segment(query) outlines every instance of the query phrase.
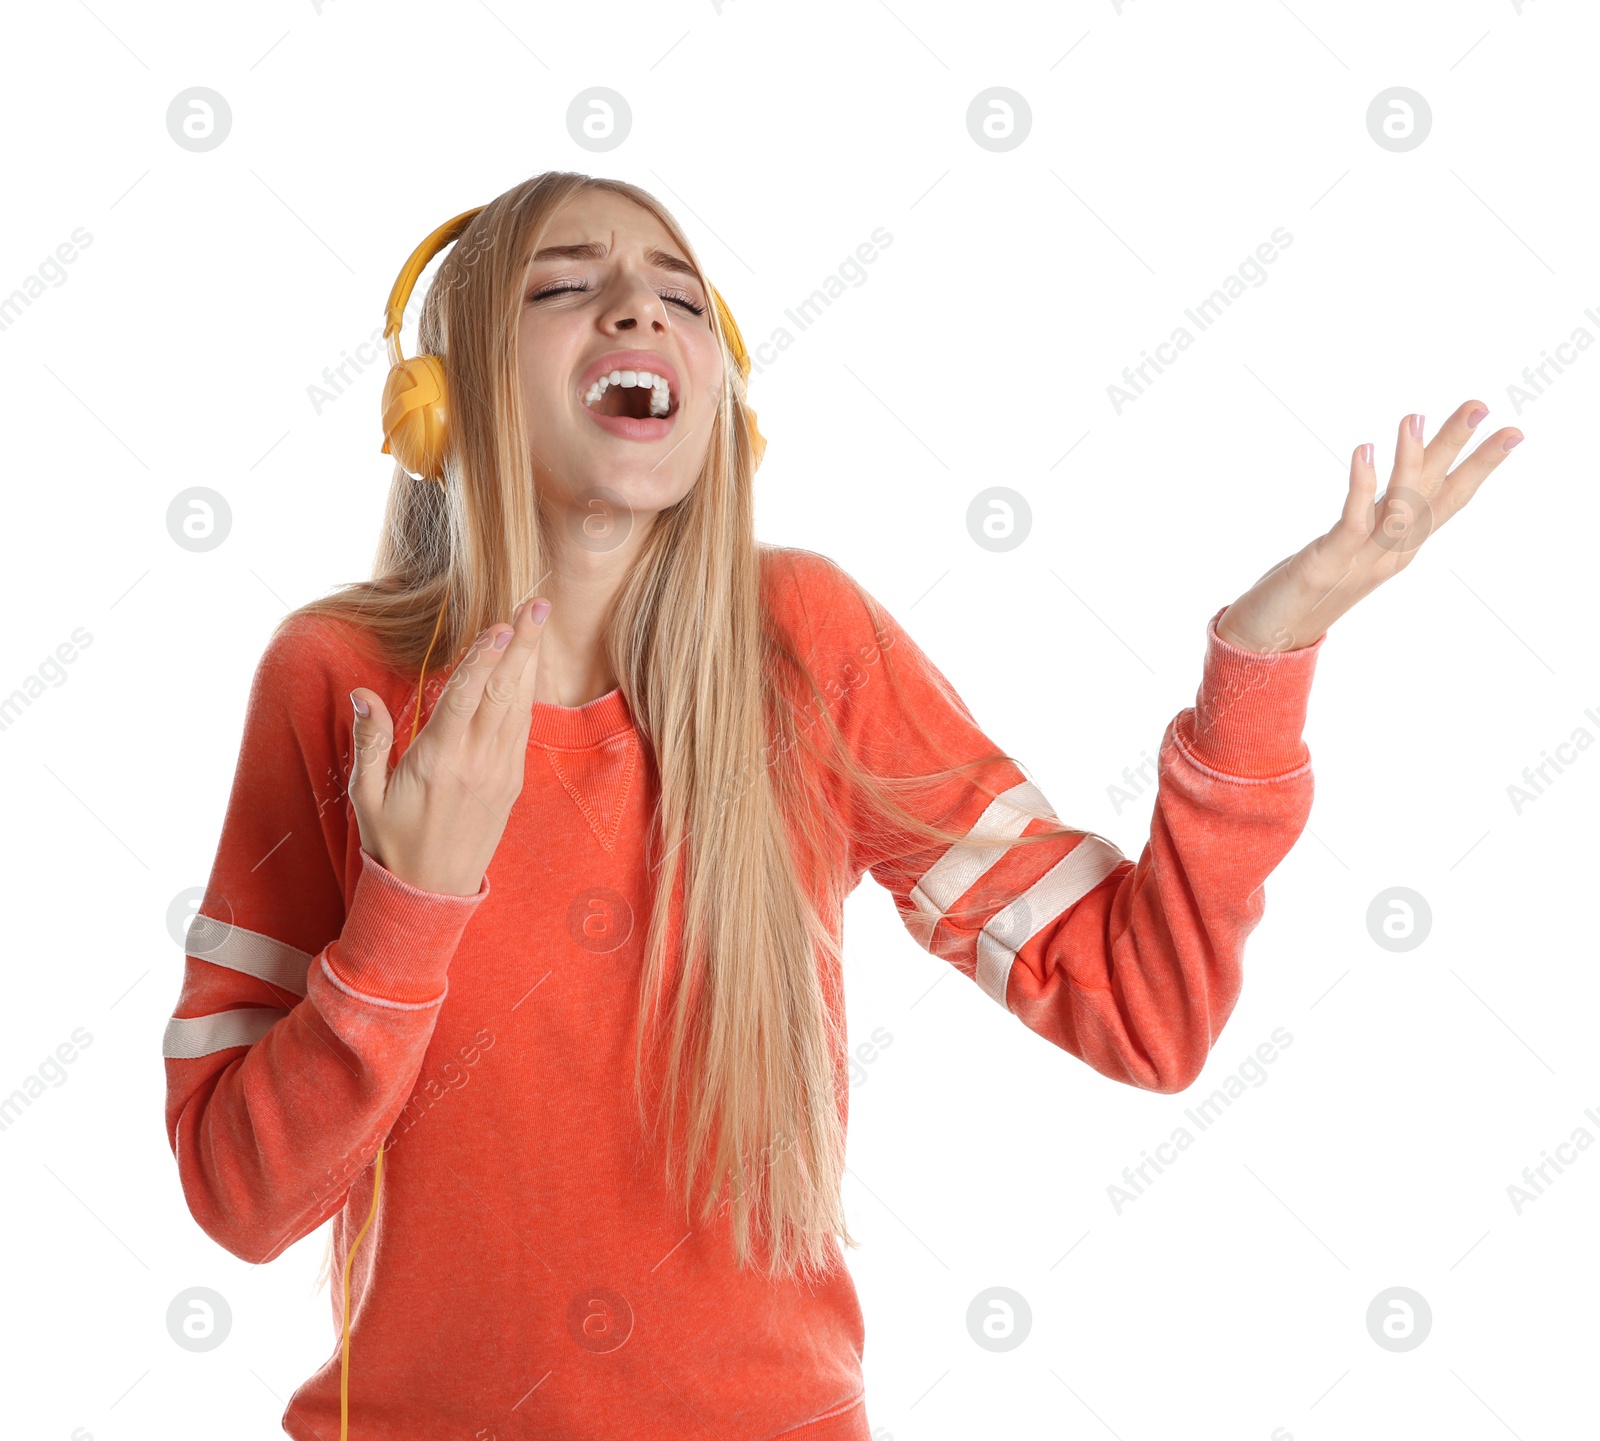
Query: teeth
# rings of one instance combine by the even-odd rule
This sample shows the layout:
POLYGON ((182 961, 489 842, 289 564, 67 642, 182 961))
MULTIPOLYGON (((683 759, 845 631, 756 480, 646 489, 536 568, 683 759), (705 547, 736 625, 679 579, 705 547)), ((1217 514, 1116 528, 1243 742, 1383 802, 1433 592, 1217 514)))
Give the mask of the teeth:
POLYGON ((651 389, 649 413, 653 417, 663 417, 670 411, 672 400, 670 386, 665 377, 643 370, 614 370, 599 377, 584 396, 585 406, 593 407, 610 386, 616 385, 626 388, 641 386, 651 389))

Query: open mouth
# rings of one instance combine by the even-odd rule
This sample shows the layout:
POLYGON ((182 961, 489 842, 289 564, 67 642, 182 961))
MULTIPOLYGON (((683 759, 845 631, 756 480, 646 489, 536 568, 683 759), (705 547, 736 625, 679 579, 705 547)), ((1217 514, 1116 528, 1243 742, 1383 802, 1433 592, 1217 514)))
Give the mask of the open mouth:
POLYGON ((668 419, 675 414, 679 404, 667 378, 647 370, 614 370, 598 377, 583 397, 586 407, 599 416, 639 419, 668 419))

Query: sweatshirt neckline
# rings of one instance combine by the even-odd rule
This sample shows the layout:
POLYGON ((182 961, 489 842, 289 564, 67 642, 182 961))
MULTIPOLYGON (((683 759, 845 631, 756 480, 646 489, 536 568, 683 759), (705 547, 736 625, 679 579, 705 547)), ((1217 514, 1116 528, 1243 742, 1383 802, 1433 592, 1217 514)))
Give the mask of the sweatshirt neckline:
POLYGON ((536 743, 559 748, 585 748, 598 744, 632 727, 633 719, 620 686, 585 704, 573 707, 537 701, 532 706, 530 739, 536 743))

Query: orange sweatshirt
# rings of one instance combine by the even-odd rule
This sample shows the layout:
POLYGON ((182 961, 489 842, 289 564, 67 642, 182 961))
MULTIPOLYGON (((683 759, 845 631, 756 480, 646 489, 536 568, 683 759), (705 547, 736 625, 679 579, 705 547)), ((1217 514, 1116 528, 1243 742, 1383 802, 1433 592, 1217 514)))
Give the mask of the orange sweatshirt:
MULTIPOLYGON (((231 797, 204 899, 189 932, 182 990, 164 1038, 167 1131, 189 1208, 204 1231, 237 1257, 265 1263, 330 1220, 334 1223, 333 1342, 328 1359, 292 1396, 281 1425, 297 1441, 338 1438, 342 1266, 372 1202, 375 1151, 387 1141, 377 1217, 357 1250, 351 1278, 350 1435, 368 1441, 626 1437, 631 1441, 867 1441, 861 1309, 841 1253, 829 1283, 809 1290, 734 1267, 727 1214, 700 1230, 664 1188, 660 1156, 642 1154, 631 1088, 635 1008, 650 897, 644 847, 657 785, 654 765, 619 690, 580 707, 535 706, 523 788, 479 894, 452 898, 410 888, 364 852, 346 793, 354 685, 379 691, 406 742, 416 681, 384 670, 363 633, 337 620, 299 618, 272 639, 255 674, 231 797)), ((839 861, 851 890, 867 870, 891 892, 909 931, 1040 1036, 1123 1084, 1172 1093, 1195 1080, 1240 994, 1243 943, 1263 914, 1263 884, 1305 826, 1314 786, 1302 730, 1318 643, 1264 658, 1218 638, 1210 620, 1198 699, 1166 728, 1150 837, 1137 863, 1092 838, 1071 838, 994 856, 921 851, 879 834, 868 849, 849 804, 840 804, 839 861), (963 923, 923 923, 959 899, 963 923)), ((920 774, 944 763, 916 740, 919 727, 958 759, 998 750, 911 638, 892 620, 880 634, 834 563, 807 551, 762 547, 768 611, 811 665, 853 753, 881 774, 920 774), (883 649, 892 648, 903 698, 880 678, 883 649)), ((959 780, 928 802, 928 818, 997 836, 1021 833, 1025 818, 959 780)), ((1018 769, 998 771, 1019 795, 1042 799, 1018 769)), ((443 684, 429 681, 423 715, 443 684)))

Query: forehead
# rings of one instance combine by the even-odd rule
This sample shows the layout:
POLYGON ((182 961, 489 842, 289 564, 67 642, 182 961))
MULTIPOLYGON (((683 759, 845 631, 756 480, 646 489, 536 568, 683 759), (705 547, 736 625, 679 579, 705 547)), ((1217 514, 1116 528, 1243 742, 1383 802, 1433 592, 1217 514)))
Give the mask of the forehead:
POLYGON ((591 241, 610 246, 614 232, 616 245, 626 247, 649 245, 676 252, 681 248, 655 214, 626 197, 608 191, 591 189, 579 192, 562 205, 552 218, 542 240, 543 247, 591 241))

